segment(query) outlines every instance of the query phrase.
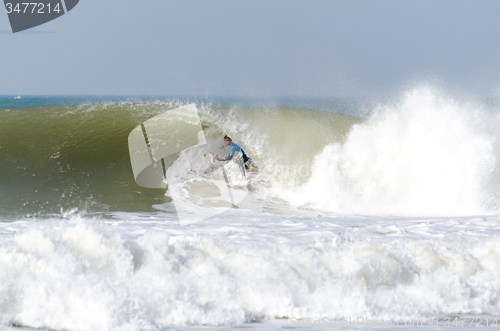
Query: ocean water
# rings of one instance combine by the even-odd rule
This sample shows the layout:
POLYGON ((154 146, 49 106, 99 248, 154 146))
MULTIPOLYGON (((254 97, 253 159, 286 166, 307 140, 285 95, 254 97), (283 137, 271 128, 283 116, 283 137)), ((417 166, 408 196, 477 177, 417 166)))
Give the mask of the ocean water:
MULTIPOLYGON (((494 100, 466 100, 454 98, 428 87, 420 87, 380 104, 366 100, 294 98, 265 99, 156 97, 0 97, 0 330, 36 329, 51 330, 229 330, 336 329, 427 330, 470 327, 498 328, 500 313, 500 103, 494 100), (189 109, 198 112, 207 144, 204 149, 181 152, 174 166, 167 170, 181 181, 163 190, 142 188, 134 182, 127 139, 130 132, 150 118, 169 112, 183 121, 182 113, 189 109), (206 196, 209 188, 225 186, 222 178, 207 175, 214 171, 213 155, 228 155, 221 138, 227 134, 240 144, 258 167, 249 186, 232 191, 241 198, 236 209, 228 206, 223 195, 206 196), (179 217, 180 200, 185 212, 200 220, 184 224, 179 217)), ((238 175, 231 163, 227 169, 230 180, 238 175)))

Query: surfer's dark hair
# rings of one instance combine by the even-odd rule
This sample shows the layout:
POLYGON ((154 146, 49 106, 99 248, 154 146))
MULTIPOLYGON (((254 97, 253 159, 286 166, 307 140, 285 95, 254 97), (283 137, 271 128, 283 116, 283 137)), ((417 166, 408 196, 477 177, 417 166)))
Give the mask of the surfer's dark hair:
POLYGON ((226 140, 226 139, 231 140, 232 140, 229 136, 225 135, 223 139, 226 140))

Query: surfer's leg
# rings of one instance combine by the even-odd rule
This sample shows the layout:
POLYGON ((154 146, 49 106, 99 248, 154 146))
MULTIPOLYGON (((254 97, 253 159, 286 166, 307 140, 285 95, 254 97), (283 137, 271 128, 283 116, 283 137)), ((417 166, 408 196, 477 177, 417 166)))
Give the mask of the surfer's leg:
POLYGON ((250 160, 250 158, 245 154, 243 154, 243 161, 246 172, 250 172, 252 171, 248 166, 247 164, 246 166, 246 162, 250 160))
POLYGON ((239 162, 238 165, 242 174, 242 176, 246 176, 245 173, 245 168, 243 163, 239 162))
POLYGON ((239 167, 243 177, 245 178, 242 180, 246 180, 245 167, 243 161, 244 160, 240 157, 238 157, 234 159, 234 161, 238 166, 239 167))

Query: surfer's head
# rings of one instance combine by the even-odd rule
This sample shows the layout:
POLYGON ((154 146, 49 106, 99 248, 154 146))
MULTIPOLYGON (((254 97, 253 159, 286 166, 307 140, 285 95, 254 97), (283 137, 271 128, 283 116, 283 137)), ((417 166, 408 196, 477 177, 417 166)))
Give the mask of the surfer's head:
POLYGON ((225 145, 229 145, 232 140, 231 138, 226 135, 224 137, 224 143, 225 145))

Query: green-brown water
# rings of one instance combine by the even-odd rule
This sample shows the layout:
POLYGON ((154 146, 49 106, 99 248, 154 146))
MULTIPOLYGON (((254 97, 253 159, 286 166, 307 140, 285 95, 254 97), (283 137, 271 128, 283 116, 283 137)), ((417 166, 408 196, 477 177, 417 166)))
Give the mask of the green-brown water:
MULTIPOLYGON (((135 183, 130 163, 127 139, 129 132, 142 122, 161 113, 177 107, 173 103, 147 102, 143 103, 104 103, 74 106, 62 106, 4 110, 0 111, 0 191, 1 197, 0 212, 4 217, 54 214, 78 208, 79 212, 134 211, 153 211, 152 205, 168 201, 163 190, 142 188, 135 183)), ((234 136, 261 165, 278 163, 288 165, 303 164, 305 159, 311 160, 327 143, 341 139, 357 119, 333 112, 281 107, 256 107, 234 108, 201 106, 199 111, 204 127, 215 127, 234 136)))

